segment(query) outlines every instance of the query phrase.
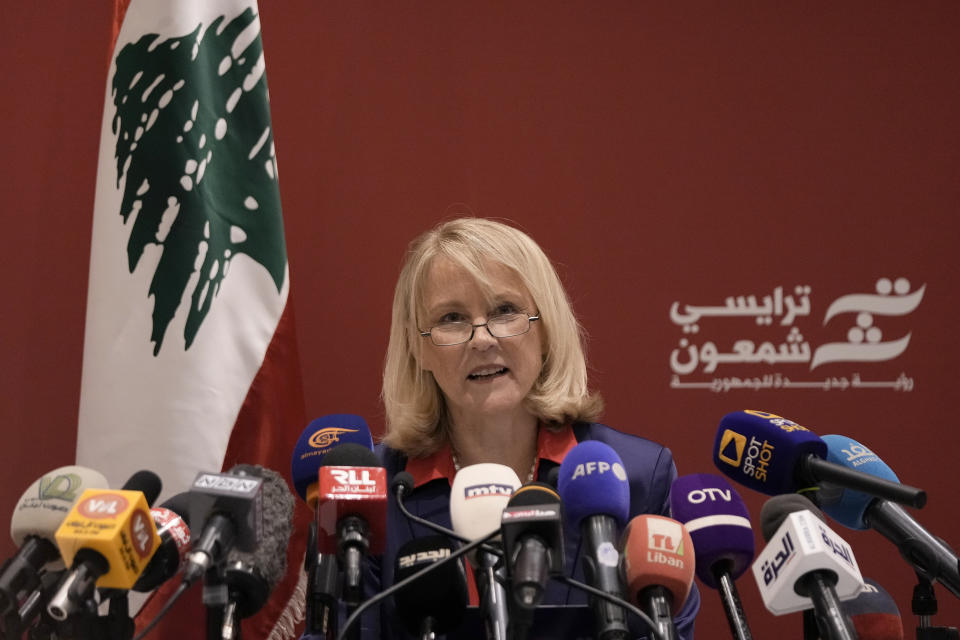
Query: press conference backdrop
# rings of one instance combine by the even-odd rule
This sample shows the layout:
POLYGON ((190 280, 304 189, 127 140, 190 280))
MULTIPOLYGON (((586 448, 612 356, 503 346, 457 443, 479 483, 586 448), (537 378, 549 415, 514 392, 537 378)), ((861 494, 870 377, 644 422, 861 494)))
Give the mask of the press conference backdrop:
MULTIPOLYGON (((778 413, 815 431, 849 435, 878 453, 905 482, 928 490, 929 505, 914 517, 949 543, 960 544, 956 507, 958 439, 954 407, 960 351, 957 327, 960 106, 960 5, 953 3, 831 2, 736 5, 708 3, 327 3, 263 0, 261 19, 308 414, 359 413, 380 433, 384 422, 378 395, 393 286, 407 241, 442 219, 463 213, 506 218, 532 234, 555 260, 588 336, 592 384, 607 398, 606 423, 670 445, 681 473, 716 472, 709 457, 718 421, 727 412, 755 408, 778 413)), ((2 28, 4 126, 2 185, 4 212, 1 340, 4 445, 0 450, 0 514, 7 518, 22 490, 45 471, 73 461, 96 158, 110 29, 111 3, 6 3, 2 28)), ((834 527, 851 544, 862 570, 894 595, 909 630, 913 573, 883 537, 834 527)), ((777 621, 765 611, 748 573, 738 584, 756 635, 772 635, 777 621)), ((703 589, 702 629, 725 628, 717 594, 703 589)), ((960 625, 960 602, 939 588, 940 624, 960 625)), ((755 519, 765 497, 738 486, 755 519)), ((0 547, 5 558, 15 549, 4 535, 0 547)))

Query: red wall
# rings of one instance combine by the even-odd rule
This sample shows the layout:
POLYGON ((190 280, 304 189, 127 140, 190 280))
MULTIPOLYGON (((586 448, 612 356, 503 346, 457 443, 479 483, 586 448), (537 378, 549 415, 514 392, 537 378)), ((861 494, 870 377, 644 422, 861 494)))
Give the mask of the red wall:
MULTIPOLYGON (((756 407, 789 417, 820 433, 848 434, 870 446, 908 483, 928 490, 929 506, 915 516, 931 530, 958 545, 953 463, 959 446, 950 405, 960 353, 955 326, 960 156, 959 4, 927 2, 773 3, 754 5, 529 2, 520 4, 265 2, 261 13, 308 415, 354 411, 382 430, 379 378, 387 337, 392 289, 406 242, 444 217, 465 211, 512 220, 531 233, 556 261, 590 337, 591 378, 607 399, 605 422, 670 445, 681 473, 716 471, 709 457, 718 421, 729 411, 756 407), (910 334, 904 353, 883 362, 721 364, 679 376, 681 384, 779 376, 795 382, 830 381, 831 388, 710 389, 672 388, 671 354, 683 339, 699 350, 708 340, 729 355, 736 340, 783 344, 794 327, 811 350, 847 339, 857 314, 823 320, 830 303, 847 295, 873 293, 880 278, 907 278, 912 291, 925 286, 922 302, 905 316, 871 318, 886 342, 910 334), (780 314, 762 326, 752 317, 702 317, 694 334, 670 319, 671 305, 721 307, 728 296, 794 295, 796 285, 809 286, 810 312, 784 324, 780 314), (849 387, 855 373, 864 381, 910 380, 912 389, 849 387)), ((105 83, 110 6, 64 3, 7 3, 0 35, 5 132, 1 177, 5 199, 0 357, 6 446, 0 452, 0 513, 9 513, 24 488, 44 471, 72 462, 81 365, 85 295, 98 130, 105 83)), ((834 528, 853 545, 862 570, 894 594, 909 630, 912 572, 879 534, 834 528)), ((756 636, 773 635, 776 620, 763 609, 751 576, 738 582, 756 636)), ((723 618, 716 594, 705 590, 700 636, 713 637, 723 618)), ((960 625, 960 602, 941 589, 939 623, 960 625)), ((755 521, 765 497, 742 488, 755 521)), ((12 543, 3 539, 0 556, 12 554, 12 543)))

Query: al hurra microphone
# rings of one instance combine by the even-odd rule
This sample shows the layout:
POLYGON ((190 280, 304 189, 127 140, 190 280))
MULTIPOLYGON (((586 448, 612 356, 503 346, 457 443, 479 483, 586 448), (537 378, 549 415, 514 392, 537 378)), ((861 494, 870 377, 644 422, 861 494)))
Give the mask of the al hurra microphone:
MULTIPOLYGON (((453 529, 459 535, 471 540, 481 539, 501 528, 501 515, 514 491, 521 485, 515 472, 508 466, 492 463, 482 463, 461 468, 454 478, 450 493, 450 512, 453 529)), ((500 562, 500 557, 483 549, 479 549, 469 557, 476 573, 481 610, 485 621, 486 637, 491 640, 507 640, 509 616, 507 605, 507 595, 503 585, 506 570, 500 562)))
POLYGON ((188 586, 205 574, 209 568, 219 566, 232 548, 248 552, 255 551, 261 539, 262 523, 262 491, 263 479, 240 470, 232 470, 227 473, 199 472, 189 491, 190 516, 188 521, 201 533, 195 539, 185 565, 182 580, 188 586))
MULTIPOLYGON (((373 440, 369 427, 362 417, 352 414, 329 414, 313 420, 304 430, 299 438, 293 451, 291 463, 291 478, 296 492, 312 511, 316 512, 318 497, 317 492, 320 466, 324 456, 337 445, 350 443, 360 445, 372 450, 373 440)), ((315 517, 309 526, 307 555, 304 568, 307 575, 306 622, 306 633, 316 635, 332 640, 337 634, 338 621, 339 579, 339 569, 335 553, 319 553, 317 549, 317 523, 315 517)))
POLYGON ((349 605, 357 605, 363 599, 362 562, 366 555, 382 553, 385 539, 387 492, 386 472, 373 452, 361 444, 346 443, 333 448, 324 456, 318 472, 317 533, 317 551, 323 554, 336 553, 343 573, 343 599, 349 605))
POLYGON ((670 502, 672 516, 684 524, 691 537, 695 553, 695 573, 704 584, 719 591, 724 609, 733 637, 742 640, 752 637, 734 581, 748 569, 754 556, 754 536, 746 506, 742 499, 724 478, 711 474, 692 474, 679 477, 672 483, 670 502))
POLYGON ((818 629, 825 640, 843 640, 856 638, 851 622, 841 609, 839 601, 856 597, 864 588, 862 576, 849 545, 826 526, 818 509, 805 497, 793 494, 777 496, 768 500, 761 509, 761 528, 767 545, 758 555, 752 566, 752 571, 766 608, 776 616, 813 608, 818 629))
MULTIPOLYGON (((960 597, 960 560, 950 547, 919 524, 900 505, 860 492, 842 488, 827 493, 821 500, 823 511, 842 525, 855 529, 874 529, 896 545, 902 555, 918 573, 931 581, 938 581, 955 596, 960 597)), ((836 464, 885 479, 897 483, 897 476, 873 451, 849 437, 838 435, 828 435, 823 438, 827 445, 827 459, 836 464)))
POLYGON ((46 473, 30 485, 22 494, 14 509, 11 521, 11 534, 13 541, 19 548, 16 554, 6 562, 0 575, 0 617, 17 607, 19 602, 32 591, 41 587, 41 569, 56 570, 63 566, 58 548, 54 540, 55 533, 84 491, 91 488, 108 486, 106 478, 97 471, 84 467, 71 465, 58 468, 46 473))
MULTIPOLYGON (((583 441, 569 451, 559 468, 558 490, 564 504, 566 521, 569 526, 580 531, 584 550, 582 563, 585 579, 589 585, 622 600, 625 595, 620 573, 620 554, 617 547, 621 531, 629 518, 630 496, 628 479, 620 457, 612 447, 599 441, 583 441)), ((594 616, 597 640, 620 640, 629 636, 625 609, 591 595, 590 601, 594 616)))
POLYGON ((693 581, 695 564, 693 546, 690 535, 681 523, 673 519, 657 515, 643 514, 633 518, 628 524, 623 535, 623 571, 629 599, 637 603, 651 619, 658 634, 665 640, 677 639, 677 634, 673 621, 673 611, 680 609, 690 593, 693 581))
POLYGON ((445 536, 435 535, 410 540, 400 547, 396 554, 395 577, 396 582, 409 578, 426 567, 436 565, 436 570, 425 575, 395 593, 396 612, 408 633, 423 640, 431 639, 440 634, 448 634, 457 628, 462 622, 468 604, 468 589, 464 568, 461 562, 449 561, 454 550, 451 544, 445 536))
POLYGON ((149 509, 150 503, 155 500, 161 489, 160 479, 150 471, 139 471, 130 478, 121 490, 89 489, 83 493, 56 532, 55 537, 63 559, 70 569, 48 604, 47 611, 54 620, 63 621, 86 606, 93 595, 95 587, 129 590, 133 587, 161 542, 149 509))
POLYGON ((877 477, 825 460, 827 449, 826 443, 806 428, 790 420, 764 411, 746 410, 728 414, 720 421, 713 451, 714 463, 725 475, 750 488, 769 495, 774 495, 809 490, 821 482, 829 482, 835 485, 865 492, 878 497, 919 508, 926 503, 926 494, 921 490, 877 477))

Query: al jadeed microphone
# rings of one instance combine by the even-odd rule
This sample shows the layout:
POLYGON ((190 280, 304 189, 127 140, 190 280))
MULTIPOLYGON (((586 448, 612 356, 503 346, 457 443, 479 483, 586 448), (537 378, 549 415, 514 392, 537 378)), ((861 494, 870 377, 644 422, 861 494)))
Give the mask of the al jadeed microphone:
POLYGON ((840 601, 856 597, 864 588, 863 580, 855 558, 848 544, 824 524, 818 509, 805 497, 794 494, 772 497, 761 508, 761 529, 767 545, 758 555, 752 566, 752 571, 765 606, 776 616, 813 608, 817 627, 825 640, 844 640, 857 638, 851 622, 840 606, 840 601))
MULTIPOLYGON (((929 532, 897 504, 861 492, 840 488, 822 491, 821 505, 824 512, 839 523, 853 529, 874 529, 896 545, 902 555, 915 570, 929 580, 940 582, 955 596, 960 597, 960 562, 954 551, 943 541, 929 532)), ((893 471, 871 450, 849 437, 838 435, 829 435, 822 437, 827 445, 827 459, 831 462, 894 482, 899 481, 893 471)))
POLYGON ((453 547, 446 536, 435 535, 411 539, 399 548, 396 555, 395 572, 395 582, 404 580, 430 565, 442 565, 394 594, 396 614, 409 634, 423 640, 429 640, 440 634, 447 634, 455 630, 462 622, 468 604, 468 589, 464 568, 461 562, 444 561, 453 554, 453 547))
POLYGON ((318 472, 317 531, 317 551, 323 554, 336 554, 343 573, 343 599, 349 605, 357 605, 363 599, 362 562, 366 555, 382 553, 385 541, 387 492, 386 471, 372 451, 363 445, 348 443, 334 447, 323 458, 318 472))
MULTIPOLYGON (((477 540, 501 528, 501 515, 514 491, 521 485, 515 472, 509 466, 493 463, 482 463, 461 468, 454 477, 450 493, 450 513, 453 529, 459 535, 469 540, 477 540)), ((480 548, 469 556, 476 575, 480 605, 488 640, 507 640, 509 617, 506 591, 502 584, 506 579, 505 570, 499 556, 480 548)))
POLYGON ((676 640, 677 634, 673 620, 673 612, 680 609, 691 591, 695 569, 694 550, 690 535, 682 524, 674 519, 656 515, 643 514, 633 518, 628 524, 623 535, 623 571, 629 599, 637 603, 651 619, 663 640, 676 640))
MULTIPOLYGON (((558 491, 563 501, 566 521, 571 528, 579 529, 584 547, 582 558, 584 576, 588 584, 615 597, 623 599, 625 594, 620 572, 620 556, 618 545, 621 531, 629 519, 630 497, 629 482, 620 457, 614 449, 605 443, 587 440, 578 444, 568 452, 559 468, 558 491)), ((597 640, 617 640, 628 637, 629 633, 624 609, 592 595, 590 600, 595 622, 594 628, 597 640)))
POLYGON ((684 524, 691 537, 695 553, 695 573, 704 584, 719 591, 727 620, 734 638, 745 640, 752 637, 734 581, 748 569, 754 556, 754 536, 746 506, 739 495, 724 478, 713 474, 692 474, 679 477, 672 483, 670 501, 672 517, 684 524))
POLYGON ((11 536, 18 549, 17 553, 6 562, 0 575, 0 616, 14 609, 25 596, 41 586, 41 569, 57 569, 63 567, 58 547, 54 541, 55 533, 82 494, 87 489, 108 486, 106 478, 99 472, 85 467, 70 465, 55 469, 45 474, 31 484, 22 494, 14 509, 11 521, 11 536))
POLYGON ((129 590, 134 586, 161 542, 148 506, 155 500, 161 489, 160 479, 151 471, 139 471, 130 478, 121 490, 89 489, 82 494, 55 534, 60 553, 70 570, 61 582, 59 588, 49 601, 46 611, 56 620, 65 620, 72 614, 85 607, 94 594, 95 587, 129 590))
MULTIPOLYGON (((360 445, 373 450, 373 437, 364 418, 354 414, 329 414, 311 421, 301 434, 293 451, 291 463, 291 478, 296 492, 312 511, 316 512, 318 497, 317 492, 320 466, 324 456, 336 446, 350 443, 360 445)), ((306 618, 306 633, 324 636, 332 640, 337 634, 338 622, 337 610, 340 591, 337 559, 334 553, 318 553, 317 548, 317 523, 315 517, 310 524, 304 570, 307 575, 306 618)))
POLYGON ((756 410, 746 410, 729 413, 722 419, 718 428, 713 451, 714 463, 721 472, 743 485, 765 494, 776 495, 813 489, 817 483, 826 481, 836 485, 866 492, 872 495, 916 507, 922 507, 926 501, 926 494, 921 490, 848 468, 826 460, 827 446, 825 442, 805 427, 775 414, 756 410))

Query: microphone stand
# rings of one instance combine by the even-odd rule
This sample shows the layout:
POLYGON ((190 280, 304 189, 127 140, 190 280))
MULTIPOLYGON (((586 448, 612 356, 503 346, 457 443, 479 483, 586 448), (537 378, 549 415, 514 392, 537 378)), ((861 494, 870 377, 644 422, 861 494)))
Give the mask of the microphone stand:
POLYGON ((717 583, 726 617, 733 637, 737 640, 752 640, 752 635, 747 622, 739 595, 729 571, 729 561, 715 562, 711 569, 717 583))
POLYGON ((487 640, 508 640, 507 629, 508 615, 507 592, 498 575, 503 569, 495 567, 501 559, 497 556, 479 549, 476 556, 478 565, 477 572, 485 577, 478 585, 483 591, 478 594, 482 610, 486 613, 485 627, 487 640))
POLYGON ((206 609, 206 634, 207 640, 214 640, 239 639, 240 627, 235 617, 235 607, 228 607, 229 601, 229 591, 225 581, 223 569, 220 565, 213 565, 205 572, 202 595, 202 599, 206 609))
POLYGON ((307 592, 305 618, 306 622, 305 633, 320 636, 327 640, 333 640, 337 637, 338 623, 337 595, 338 591, 338 568, 336 556, 331 554, 322 554, 317 551, 316 538, 316 520, 310 522, 305 568, 307 579, 307 592))
POLYGON ((960 633, 955 627, 931 626, 931 616, 937 613, 938 605, 931 580, 917 572, 918 584, 914 587, 911 605, 913 614, 918 617, 918 624, 916 628, 916 634, 917 640, 960 640, 960 633))

